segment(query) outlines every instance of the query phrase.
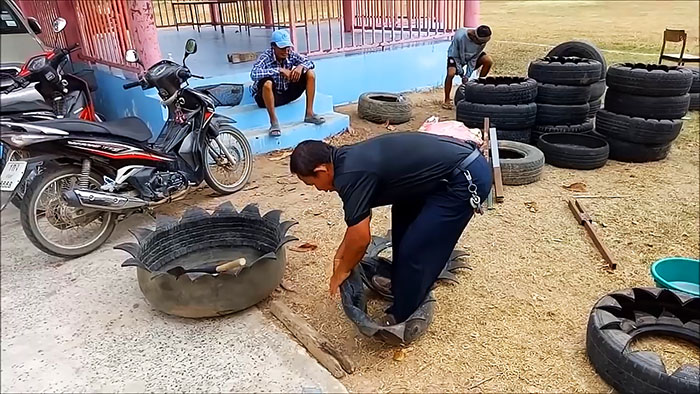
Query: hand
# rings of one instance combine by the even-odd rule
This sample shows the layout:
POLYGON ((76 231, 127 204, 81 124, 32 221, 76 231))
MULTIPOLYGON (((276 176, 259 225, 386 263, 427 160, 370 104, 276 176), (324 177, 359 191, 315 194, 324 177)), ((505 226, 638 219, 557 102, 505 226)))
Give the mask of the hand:
POLYGON ((296 82, 299 81, 300 78, 304 69, 304 66, 300 65, 297 65, 291 72, 291 80, 292 82, 296 82))
POLYGON ((278 71, 287 79, 291 79, 292 78, 291 73, 292 75, 292 71, 284 68, 282 68, 278 71))
POLYGON ((468 75, 467 77, 466 75, 462 77, 462 83, 465 84, 469 81, 468 75))
POLYGON ((336 269, 330 280, 330 286, 329 290, 332 297, 338 294, 340 285, 350 276, 351 271, 343 271, 336 269))

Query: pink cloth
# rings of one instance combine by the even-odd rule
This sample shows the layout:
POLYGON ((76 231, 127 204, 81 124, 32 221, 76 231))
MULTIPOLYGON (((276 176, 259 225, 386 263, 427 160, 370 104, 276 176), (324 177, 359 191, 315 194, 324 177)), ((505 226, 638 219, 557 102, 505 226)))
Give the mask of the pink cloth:
POLYGON ((460 140, 473 142, 481 147, 483 144, 482 134, 480 129, 474 129, 466 127, 462 122, 456 121, 444 121, 440 122, 438 117, 432 116, 431 118, 427 119, 419 129, 419 131, 437 135, 448 136, 460 140))

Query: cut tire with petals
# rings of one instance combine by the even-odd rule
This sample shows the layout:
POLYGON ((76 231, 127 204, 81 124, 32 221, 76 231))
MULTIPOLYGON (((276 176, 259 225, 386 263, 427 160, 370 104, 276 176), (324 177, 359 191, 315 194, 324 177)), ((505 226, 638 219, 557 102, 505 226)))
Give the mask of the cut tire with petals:
POLYGON ((608 87, 619 92, 633 95, 663 97, 670 96, 681 96, 687 94, 692 86, 693 74, 691 70, 684 67, 654 64, 632 63, 623 63, 621 64, 614 64, 610 66, 607 72, 606 82, 608 87))
POLYGON ((599 375, 619 393, 700 393, 700 370, 697 363, 683 365, 674 371, 668 371, 657 353, 649 351, 630 351, 629 346, 636 336, 652 334, 664 335, 680 338, 700 347, 700 297, 668 289, 656 288, 634 288, 611 293, 603 297, 593 307, 588 320, 586 340, 586 349, 589 360, 599 375))
POLYGON ((595 60, 572 57, 546 57, 531 62, 528 69, 528 76, 540 83, 560 85, 586 86, 595 83, 601 79, 601 63, 595 60))
POLYGON ((537 83, 534 79, 522 77, 497 76, 499 77, 492 77, 480 78, 477 80, 469 81, 463 85, 463 97, 468 99, 472 102, 484 104, 498 104, 502 105, 513 104, 524 104, 533 102, 538 94, 538 90, 537 83))

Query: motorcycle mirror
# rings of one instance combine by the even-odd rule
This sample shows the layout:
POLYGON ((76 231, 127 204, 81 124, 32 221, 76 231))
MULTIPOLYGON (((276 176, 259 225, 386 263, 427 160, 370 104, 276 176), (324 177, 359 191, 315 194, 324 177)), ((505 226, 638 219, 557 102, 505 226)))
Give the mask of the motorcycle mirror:
POLYGON ((192 39, 188 39, 185 45, 185 51, 186 55, 190 55, 193 54, 197 52, 197 44, 196 40, 192 39))
POLYGON ((67 23, 65 19, 60 17, 56 19, 55 19, 52 24, 52 28, 55 33, 58 33, 64 30, 67 25, 67 23))
POLYGON ((128 49, 125 54, 125 58, 126 62, 131 63, 138 63, 139 61, 138 51, 131 49, 128 49))

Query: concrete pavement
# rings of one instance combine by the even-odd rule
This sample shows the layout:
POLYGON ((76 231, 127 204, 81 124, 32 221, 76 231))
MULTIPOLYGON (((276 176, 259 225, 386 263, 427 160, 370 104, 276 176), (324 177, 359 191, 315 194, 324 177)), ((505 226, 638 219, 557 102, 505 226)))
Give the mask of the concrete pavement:
POLYGON ((1 214, 1 331, 0 384, 2 392, 306 392, 346 392, 345 388, 282 330, 255 308, 228 317, 196 320, 176 318, 152 310, 141 294, 136 279, 135 268, 121 268, 120 264, 127 257, 126 253, 111 249, 114 245, 131 238, 125 229, 146 222, 143 216, 133 217, 120 225, 107 244, 92 254, 73 260, 64 260, 43 254, 28 241, 21 228, 18 210, 9 205, 1 214))

